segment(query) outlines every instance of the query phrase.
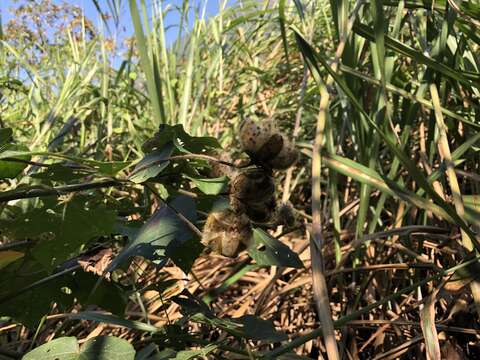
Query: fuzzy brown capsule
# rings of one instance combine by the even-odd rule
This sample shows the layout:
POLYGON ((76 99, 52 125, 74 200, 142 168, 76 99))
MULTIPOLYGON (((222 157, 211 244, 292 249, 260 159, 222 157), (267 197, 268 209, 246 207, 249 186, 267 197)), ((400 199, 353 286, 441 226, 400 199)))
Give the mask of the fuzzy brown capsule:
POLYGON ((276 212, 276 224, 279 225, 283 225, 288 227, 292 227, 294 226, 296 222, 296 218, 293 209, 291 205, 286 203, 282 203, 278 208, 276 212))
POLYGON ((235 257, 244 248, 249 246, 252 238, 252 230, 250 221, 245 214, 238 214, 229 209, 226 209, 222 211, 210 213, 204 226, 202 240, 202 244, 206 246, 207 250, 229 257, 235 257))
POLYGON ((240 132, 239 130, 240 140, 243 150, 250 153, 257 153, 262 147, 270 138, 272 134, 275 130, 273 123, 269 121, 264 122, 262 125, 257 124, 256 122, 249 118, 246 118, 240 125, 240 132))
POLYGON ((244 201, 262 201, 269 198, 274 195, 275 189, 275 185, 272 177, 264 170, 260 168, 253 168, 241 172, 234 177, 231 182, 230 192, 232 196, 244 201))
POLYGON ((298 159, 298 152, 295 148, 291 142, 284 140, 282 149, 277 155, 269 160, 269 165, 274 169, 281 170, 285 170, 293 166, 298 159))
POLYGON ((239 134, 241 144, 243 149, 251 158, 252 162, 271 169, 285 170, 293 165, 298 160, 298 152, 285 135, 278 131, 271 121, 265 121, 260 125, 250 119, 246 119, 241 123, 239 134))
MULTIPOLYGON (((228 165, 215 161, 210 161, 210 177, 215 178, 221 177, 224 176, 233 177, 231 176, 235 174, 235 169, 228 165)), ((225 152, 221 152, 213 155, 220 160, 225 162, 232 163, 232 159, 230 155, 229 154, 225 152)))
POLYGON ((268 222, 275 211, 276 207, 275 192, 275 185, 272 176, 268 172, 261 168, 256 168, 243 171, 233 178, 230 184, 230 206, 235 213, 242 214, 246 214, 253 222, 268 222))

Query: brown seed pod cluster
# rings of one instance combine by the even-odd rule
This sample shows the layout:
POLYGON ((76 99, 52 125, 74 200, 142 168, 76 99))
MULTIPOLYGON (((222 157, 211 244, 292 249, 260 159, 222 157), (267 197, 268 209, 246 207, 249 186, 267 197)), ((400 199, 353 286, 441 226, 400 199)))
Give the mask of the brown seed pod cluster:
POLYGON ((284 225, 288 227, 294 227, 296 222, 296 218, 293 209, 291 205, 286 203, 282 203, 277 209, 275 219, 277 225, 284 225))
POLYGON ((252 168, 239 173, 230 181, 230 205, 233 211, 238 214, 246 214, 251 221, 263 223, 269 222, 276 209, 275 192, 275 185, 272 177, 268 172, 261 168, 252 168))
MULTIPOLYGON (((210 171, 209 176, 213 178, 220 178, 218 177, 226 176, 231 177, 235 170, 235 169, 230 166, 224 164, 220 162, 210 161, 210 171)), ((224 162, 232 163, 232 158, 229 154, 225 152, 221 152, 213 155, 218 159, 224 162)))
MULTIPOLYGON (((261 127, 253 121, 248 119, 241 124, 239 135, 242 148, 250 157, 253 167, 235 170, 220 163, 211 164, 211 177, 230 176, 229 191, 230 209, 210 213, 203 230, 202 243, 211 251, 230 257, 237 256, 242 247, 250 244, 252 237, 252 229, 251 222, 292 226, 295 220, 291 207, 284 204, 277 208, 275 196, 275 185, 272 172, 273 169, 282 170, 287 169, 295 163, 298 157, 298 153, 292 144, 287 140, 286 136, 278 131, 272 122, 265 122, 261 127)), ((219 156, 220 160, 231 162, 231 158, 228 154, 219 156)))
POLYGON ((253 162, 263 167, 280 170, 285 170, 292 166, 298 159, 298 152, 286 136, 279 131, 271 121, 265 121, 261 126, 251 119, 245 119, 240 126, 240 140, 242 148, 251 158, 253 162))
POLYGON ((235 257, 243 247, 247 247, 250 243, 252 236, 252 229, 250 219, 244 214, 238 214, 228 208, 224 210, 210 213, 204 226, 202 239, 202 243, 206 246, 208 252, 212 251, 228 257, 235 257))

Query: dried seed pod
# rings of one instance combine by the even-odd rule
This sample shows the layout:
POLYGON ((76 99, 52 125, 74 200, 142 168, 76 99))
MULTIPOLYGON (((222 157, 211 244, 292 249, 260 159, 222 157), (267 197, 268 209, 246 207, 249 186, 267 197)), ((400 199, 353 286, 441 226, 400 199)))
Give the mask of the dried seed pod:
MULTIPOLYGON (((234 175, 235 170, 233 167, 214 161, 209 161, 211 168, 209 175, 213 178, 216 178, 224 176, 232 177, 232 175, 234 175)), ((220 152, 222 153, 217 153, 212 156, 214 156, 220 160, 225 162, 232 163, 232 159, 230 155, 229 154, 225 152, 220 152)))
POLYGON ((261 125, 258 124, 250 118, 246 118, 240 125, 239 134, 241 145, 244 151, 248 153, 254 154, 258 152, 270 138, 273 132, 275 132, 273 123, 270 121, 266 121, 261 125))
POLYGON ((282 203, 278 208, 276 214, 276 221, 275 221, 277 225, 283 225, 288 227, 292 227, 294 226, 296 222, 296 218, 293 209, 290 205, 286 203, 282 203))
POLYGON ((253 221, 259 223, 266 223, 271 222, 273 217, 276 212, 276 201, 273 195, 270 198, 263 201, 256 201, 258 202, 253 201, 249 202, 245 208, 245 212, 248 217, 253 221))
POLYGON ((237 174, 232 180, 230 184, 230 192, 231 196, 243 202, 247 202, 251 201, 262 202, 272 197, 275 191, 275 185, 272 177, 268 172, 261 168, 256 168, 243 171, 237 174))
POLYGON ((255 154, 251 154, 254 159, 261 163, 268 163, 270 160, 275 158, 281 151, 284 147, 284 137, 278 133, 274 133, 270 137, 255 154))
POLYGON ((274 157, 269 160, 268 163, 272 169, 283 170, 287 169, 292 166, 298 159, 298 152, 295 148, 293 144, 288 141, 286 141, 284 136, 283 146, 280 152, 274 157))
POLYGON ((233 178, 230 184, 230 206, 233 211, 238 214, 246 214, 252 221, 259 222, 269 222, 276 210, 275 191, 275 185, 271 174, 262 168, 255 168, 243 171, 233 178))
POLYGON ((267 121, 259 125, 250 119, 246 119, 240 126, 240 140, 243 150, 251 157, 252 162, 271 169, 285 170, 294 164, 298 158, 298 152, 295 148, 292 143, 288 141, 287 137, 278 130, 271 121, 267 121))
POLYGON ((250 243, 252 238, 252 230, 250 221, 245 214, 237 214, 229 209, 218 212, 213 212, 209 214, 203 230, 202 242, 207 248, 207 250, 229 257, 236 257, 243 247, 247 247, 250 243))

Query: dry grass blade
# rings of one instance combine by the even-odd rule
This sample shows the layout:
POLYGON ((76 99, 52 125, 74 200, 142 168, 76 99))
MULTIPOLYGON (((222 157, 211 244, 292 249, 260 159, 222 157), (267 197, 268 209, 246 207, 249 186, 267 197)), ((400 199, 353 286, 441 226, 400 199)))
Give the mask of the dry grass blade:
MULTIPOLYGON (((447 135, 447 128, 444 121, 442 113, 440 109, 441 105, 437 88, 435 84, 430 84, 430 90, 435 111, 436 124, 440 135, 438 141, 438 145, 439 153, 446 166, 446 171, 447 177, 452 193, 453 200, 455 208, 459 216, 463 218, 465 214, 465 210, 459 185, 455 171, 455 166, 453 162, 447 135)), ((478 314, 480 315, 480 283, 474 279, 470 285, 470 286, 478 314)), ((461 228, 462 244, 468 251, 472 251, 474 247, 473 239, 461 228)))
POLYGON ((422 340, 423 336, 417 336, 417 337, 410 339, 406 341, 400 345, 382 354, 380 354, 374 357, 373 360, 390 360, 397 359, 403 354, 407 351, 409 350, 409 348, 415 345, 422 340))
POLYGON ((310 248, 314 296, 326 346, 328 357, 330 360, 340 359, 337 346, 331 313, 327 285, 324 273, 324 264, 322 250, 323 240, 322 242, 321 211, 321 145, 323 141, 324 133, 329 101, 329 95, 325 86, 321 86, 321 93, 320 107, 318 115, 316 135, 313 148, 312 165, 312 218, 313 216, 310 244, 310 248))
POLYGON ((420 312, 421 324, 422 331, 425 339, 425 343, 427 355, 427 360, 441 360, 440 346, 438 338, 438 335, 435 323, 435 303, 439 288, 433 291, 428 297, 423 307, 420 312))

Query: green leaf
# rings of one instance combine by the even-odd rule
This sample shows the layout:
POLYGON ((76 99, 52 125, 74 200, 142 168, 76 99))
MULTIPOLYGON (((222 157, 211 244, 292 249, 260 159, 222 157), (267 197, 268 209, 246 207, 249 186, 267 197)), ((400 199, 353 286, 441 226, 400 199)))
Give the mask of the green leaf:
POLYGON ((22 360, 79 360, 79 346, 76 337, 63 337, 61 338, 55 339, 44 344, 31 351, 24 356, 22 360))
POLYGON ((128 341, 112 336, 99 336, 88 340, 80 349, 77 341, 75 337, 63 337, 49 342, 33 350, 24 356, 22 360, 115 360, 119 359, 126 360, 133 360, 135 356, 135 351, 133 347, 128 341))
POLYGON ((284 333, 276 331, 271 320, 264 320, 252 315, 246 315, 242 317, 233 319, 223 318, 217 318, 205 303, 190 293, 186 289, 182 293, 171 299, 180 306, 182 313, 193 321, 208 324, 222 329, 237 337, 272 342, 287 340, 287 337, 284 333))
POLYGON ((84 164, 93 168, 102 174, 109 176, 114 176, 120 171, 129 166, 132 163, 129 161, 108 161, 106 162, 87 159, 76 159, 79 163, 84 164))
POLYGON ((99 336, 88 340, 82 347, 79 360, 115 360, 119 359, 126 360, 134 360, 135 355, 135 351, 132 345, 126 340, 111 336, 99 336))
POLYGON ((110 176, 114 175, 131 164, 129 161, 124 162, 120 161, 106 162, 65 155, 60 153, 47 152, 41 151, 30 151, 25 147, 21 147, 17 149, 8 149, 4 152, 0 152, 0 159, 11 158, 26 159, 36 155, 41 156, 68 160, 85 165, 102 174, 110 176))
POLYGON ((154 333, 159 331, 160 329, 152 325, 145 323, 139 321, 129 320, 109 314, 96 312, 92 311, 84 311, 70 316, 71 319, 78 319, 92 321, 120 326, 131 329, 136 330, 154 333))
MULTIPOLYGON (((158 63, 151 58, 147 45, 146 36, 145 37, 143 26, 138 9, 136 0, 130 0, 129 5, 131 17, 133 23, 137 47, 140 59, 140 65, 145 75, 149 97, 152 105, 154 118, 156 122, 162 124, 167 122, 161 90, 162 84, 159 76, 158 63)), ((147 28, 147 36, 148 34, 148 24, 146 24, 147 28)))
MULTIPOLYGON (((18 176, 29 164, 15 161, 3 160, 0 163, 0 179, 8 178, 12 179, 18 176)), ((2 148, 5 150, 12 151, 28 151, 28 148, 22 145, 6 145, 2 148)), ((15 157, 20 160, 24 160, 29 161, 32 157, 29 155, 22 155, 22 156, 15 157)))
POLYGON ((171 359, 175 357, 177 352, 175 350, 168 348, 166 348, 158 353, 153 357, 152 357, 147 360, 167 360, 171 359))
POLYGON ((311 358, 309 357, 298 355, 295 353, 287 353, 277 357, 278 360, 310 360, 311 358))
MULTIPOLYGON (((295 33, 297 43, 316 80, 319 77, 314 75, 320 73, 319 64, 323 66, 349 99, 352 104, 359 113, 364 116, 360 117, 366 121, 366 127, 371 126, 384 141, 390 150, 404 166, 422 189, 431 197, 437 207, 445 214, 444 219, 448 220, 452 220, 465 231, 476 248, 480 250, 480 244, 476 239, 475 235, 465 222, 456 212, 453 207, 444 200, 433 188, 428 182, 426 178, 409 156, 396 144, 392 133, 386 133, 366 112, 358 99, 352 92, 348 85, 331 67, 322 55, 315 51, 311 45, 304 39, 299 30, 292 25, 291 27, 295 33)), ((388 44, 387 39, 385 38, 386 44, 388 44)))
POLYGON ((1 152, 0 153, 0 161, 1 159, 10 158, 21 158, 27 156, 38 155, 45 154, 42 152, 43 153, 35 152, 31 152, 26 149, 21 150, 19 149, 14 149, 8 148, 1 152))
POLYGON ((258 265, 267 266, 277 266, 299 268, 305 267, 304 266, 298 255, 287 246, 258 227, 253 230, 253 243, 249 246, 248 251, 249 255, 256 261, 258 265))
POLYGON ((322 161, 324 162, 325 166, 338 172, 346 176, 351 177, 363 184, 368 184, 368 185, 378 189, 388 195, 397 197, 410 203, 415 206, 432 212, 441 218, 454 223, 451 217, 438 205, 412 192, 400 185, 389 179, 385 176, 381 176, 374 170, 347 158, 341 157, 337 155, 323 155, 322 161))
POLYGON ((0 226, 4 233, 15 239, 34 238, 38 239, 32 251, 33 256, 47 269, 52 270, 58 265, 72 256, 77 255, 83 246, 98 237, 109 235, 113 232, 113 227, 115 220, 115 212, 109 210, 103 205, 98 205, 89 201, 87 197, 78 195, 72 200, 64 204, 59 204, 51 200, 44 199, 45 203, 42 207, 23 213, 19 212, 12 219, 0 219, 0 226))
POLYGON ((474 224, 479 225, 480 225, 480 195, 463 195, 462 198, 464 203, 465 209, 465 217, 474 224))
POLYGON ((158 352, 158 347, 155 343, 151 342, 149 344, 140 350, 136 353, 135 360, 154 360, 150 357, 154 355, 156 360, 156 355, 158 352))
POLYGON ((69 281, 65 276, 61 276, 44 283, 40 286, 28 289, 33 284, 47 278, 48 274, 36 260, 27 255, 9 264, 0 271, 0 316, 8 316, 23 324, 33 330, 38 324, 40 320, 51 308, 52 301, 62 304, 71 305, 71 301, 61 289, 69 286, 69 281), (27 289, 20 293, 17 292, 23 289, 27 289))
POLYGON ((480 211, 480 195, 463 195, 462 198, 465 206, 468 207, 469 207, 475 210, 480 211))
MULTIPOLYGON (((162 353, 162 356, 170 355, 170 357, 175 357, 176 351, 185 350, 191 343, 192 336, 189 333, 188 326, 187 328, 181 325, 182 321, 178 322, 164 325, 158 333, 152 335, 152 339, 155 343, 160 349, 169 349, 176 350, 172 353, 162 353)), ((161 355, 157 355, 153 358, 157 360, 157 358, 165 358, 163 357, 158 357, 161 355)), ((153 360, 151 357, 149 360, 153 360)))
POLYGON ((3 128, 1 129, 0 130, 0 152, 6 150, 5 145, 7 145, 10 141, 12 137, 13 133, 12 129, 10 128, 3 128))
POLYGON ((246 335, 246 337, 255 340, 260 340, 268 342, 278 342, 283 341, 288 339, 287 335, 282 332, 277 331, 274 326, 272 320, 265 320, 255 316, 251 315, 246 315, 234 320, 243 325, 243 330, 246 335))
POLYGON ((146 181, 151 178, 156 176, 163 170, 167 167, 170 162, 169 159, 172 153, 174 148, 172 143, 167 143, 162 149, 153 151, 145 156, 135 167, 130 177, 130 181, 137 183, 141 183, 146 181))
POLYGON ((182 81, 183 85, 181 92, 182 93, 179 110, 179 115, 177 121, 185 126, 187 124, 188 112, 190 106, 190 101, 192 90, 192 86, 194 74, 194 66, 199 46, 196 44, 197 40, 198 32, 199 27, 194 25, 193 24, 193 28, 188 37, 189 38, 188 55, 184 58, 186 62, 185 74, 182 81))
MULTIPOLYGON (((41 318, 51 310, 51 305, 53 301, 57 301, 63 305, 72 305, 72 303, 67 304, 68 300, 66 294, 62 293, 61 289, 69 283, 61 278, 46 283, 41 286, 25 292, 0 305, 0 315, 8 316, 23 324, 30 329, 35 329, 38 325, 41 318)), ((6 282, 9 290, 17 289, 15 280, 11 278, 11 281, 6 282)), ((33 271, 40 272, 40 268, 30 269, 33 271)), ((42 272, 46 277, 48 274, 42 272)))
POLYGON ((208 213, 213 212, 219 212, 226 209, 230 208, 229 198, 222 196, 201 196, 196 200, 197 209, 204 212, 208 213))
MULTIPOLYGON (((51 275, 33 258, 27 254, 22 258, 2 268, 0 275, 0 316, 4 315, 11 317, 32 329, 36 327, 43 316, 50 311, 53 301, 62 310, 69 310, 74 302, 86 306, 92 304, 117 314, 123 314, 126 304, 125 290, 120 285, 113 282, 102 281, 91 295, 91 290, 96 286, 99 277, 91 273, 86 273, 81 270, 63 274, 55 273, 51 275)), ((74 266, 76 262, 64 264, 62 270, 68 270, 69 267, 74 266)))
POLYGON ((224 191, 228 183, 228 177, 225 176, 217 178, 207 178, 201 179, 189 177, 187 176, 204 194, 209 195, 218 195, 224 191))
POLYGON ((32 222, 41 222, 49 218, 51 227, 46 231, 52 232, 55 236, 46 238, 39 242, 32 250, 33 256, 47 269, 53 270, 59 264, 73 256, 77 255, 83 246, 98 236, 111 235, 116 218, 113 211, 108 210, 102 205, 98 206, 86 207, 81 198, 75 198, 75 200, 67 203, 63 206, 58 206, 55 210, 46 208, 43 209, 45 214, 43 218, 32 219, 32 222))
MULTIPOLYGON (((472 87, 471 80, 476 81, 480 80, 478 74, 469 77, 466 72, 458 70, 439 62, 408 46, 395 39, 385 35, 385 46, 390 49, 400 54, 415 60, 417 62, 425 65, 433 69, 454 80, 456 80, 469 87, 472 87)), ((375 41, 375 35, 373 30, 366 25, 359 23, 354 24, 353 31, 360 36, 370 41, 375 41)))
POLYGON ((65 166, 61 164, 51 164, 45 171, 32 174, 30 177, 43 180, 54 181, 59 181, 66 182, 79 179, 91 174, 90 172, 86 172, 83 170, 65 166))
POLYGON ((186 132, 181 124, 173 125, 162 124, 152 138, 148 140, 143 144, 142 149, 146 154, 156 150, 163 148, 167 143, 172 142, 177 150, 183 153, 201 153, 209 149, 216 148, 220 148, 220 144, 216 138, 203 136, 199 137, 191 136, 186 132))
POLYGON ((284 333, 276 331, 271 320, 264 320, 252 315, 248 315, 238 318, 231 319, 227 318, 219 318, 203 313, 197 313, 190 317, 190 321, 198 322, 222 329, 236 337, 269 342, 285 341, 288 337, 284 333))
POLYGON ((109 311, 117 315, 123 315, 128 301, 128 297, 125 293, 126 289, 119 284, 112 281, 99 281, 100 277, 90 272, 78 271, 73 274, 73 275, 67 287, 72 291, 72 295, 79 303, 85 307, 89 305, 95 305, 107 311, 109 311), (93 293, 90 291, 95 288, 93 293))
POLYGON ((196 314, 200 313, 206 316, 207 318, 211 318, 215 317, 213 313, 210 309, 207 304, 193 295, 185 288, 180 294, 172 298, 173 301, 178 304, 181 308, 181 313, 187 317, 196 315, 196 314))
POLYGON ((0 270, 5 267, 9 264, 24 256, 25 254, 21 252, 11 250, 7 250, 5 251, 0 251, 0 270))
POLYGON ((195 200, 185 196, 180 196, 173 200, 169 207, 163 206, 157 210, 149 220, 144 224, 135 237, 112 262, 106 271, 112 271, 132 257, 139 256, 156 261, 161 261, 167 258, 166 250, 170 243, 174 242, 179 246, 193 238, 194 235, 187 225, 180 219, 172 208, 194 223, 196 220, 195 200))
POLYGON ((203 246, 198 239, 192 237, 192 238, 182 242, 176 241, 170 242, 167 246, 165 253, 166 256, 173 260, 176 265, 182 269, 185 273, 189 273, 192 267, 195 260, 202 252, 204 248, 204 244, 203 246))
POLYGON ((196 350, 185 350, 177 352, 176 356, 172 359, 179 360, 188 360, 197 359, 200 357, 205 357, 218 348, 218 345, 214 344, 209 344, 203 348, 196 350))
POLYGON ((279 18, 279 22, 282 40, 283 45, 287 64, 290 64, 288 52, 288 42, 286 34, 286 29, 285 24, 286 20, 285 15, 285 0, 281 0, 278 2, 279 18))

